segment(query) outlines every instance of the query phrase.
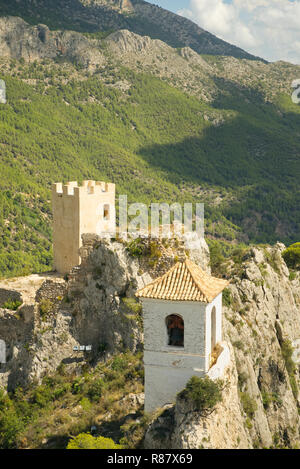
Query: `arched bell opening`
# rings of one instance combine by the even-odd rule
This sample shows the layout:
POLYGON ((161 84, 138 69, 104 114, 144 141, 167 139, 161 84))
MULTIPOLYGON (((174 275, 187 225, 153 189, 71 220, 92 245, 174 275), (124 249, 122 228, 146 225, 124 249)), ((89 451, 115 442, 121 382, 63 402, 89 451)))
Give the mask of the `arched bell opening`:
POLYGON ((167 334, 168 340, 168 346, 184 347, 184 322, 181 316, 177 315, 169 315, 166 319, 167 334))

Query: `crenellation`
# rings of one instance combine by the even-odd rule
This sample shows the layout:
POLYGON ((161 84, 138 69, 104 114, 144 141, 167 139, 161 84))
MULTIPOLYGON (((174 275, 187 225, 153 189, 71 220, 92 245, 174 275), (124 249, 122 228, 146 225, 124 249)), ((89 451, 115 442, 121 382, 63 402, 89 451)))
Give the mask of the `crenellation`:
POLYGON ((62 187, 62 183, 56 183, 52 184, 52 190, 53 194, 62 194, 63 190, 62 187))

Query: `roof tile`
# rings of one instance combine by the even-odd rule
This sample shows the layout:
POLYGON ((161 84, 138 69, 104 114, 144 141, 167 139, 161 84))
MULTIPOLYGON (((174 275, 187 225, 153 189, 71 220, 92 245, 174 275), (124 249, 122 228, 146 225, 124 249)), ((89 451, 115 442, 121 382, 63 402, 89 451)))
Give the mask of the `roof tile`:
POLYGON ((136 297, 159 299, 175 301, 195 301, 207 303, 211 303, 216 296, 230 283, 226 280, 215 278, 204 271, 198 266, 188 259, 184 261, 176 263, 167 273, 145 286, 136 293, 136 297))

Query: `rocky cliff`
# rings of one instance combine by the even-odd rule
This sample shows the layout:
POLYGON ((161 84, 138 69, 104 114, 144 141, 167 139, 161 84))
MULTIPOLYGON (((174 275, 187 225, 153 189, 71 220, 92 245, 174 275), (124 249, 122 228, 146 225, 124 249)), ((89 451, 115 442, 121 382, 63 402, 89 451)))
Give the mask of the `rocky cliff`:
POLYGON ((300 332, 300 300, 299 295, 300 275, 291 276, 281 256, 284 246, 279 244, 271 248, 252 248, 236 265, 232 262, 226 266, 227 275, 232 279, 231 284, 224 296, 224 337, 232 345, 232 362, 224 377, 225 387, 223 394, 223 400, 209 417, 202 417, 185 403, 178 399, 175 406, 167 409, 152 424, 147 432, 145 444, 150 448, 226 448, 299 447, 299 399, 298 394, 299 378, 297 342, 300 332))
POLYGON ((75 62, 79 62, 85 65, 95 65, 103 63, 103 55, 95 48, 91 45, 89 40, 79 33, 66 31, 67 32, 53 32, 45 25, 31 26, 20 18, 12 17, 0 18, 0 56, 4 58, 22 59, 31 62, 36 60, 49 59, 54 59, 59 57, 63 57, 67 60, 75 62))
MULTIPOLYGON (((224 375, 223 398, 209 417, 203 417, 182 400, 178 399, 175 406, 168 407, 149 427, 145 440, 145 446, 151 448, 220 448, 297 447, 300 441, 299 430, 300 426, 298 388, 300 383, 298 365, 298 346, 300 335, 300 294, 300 273, 291 275, 281 256, 284 245, 278 244, 273 247, 250 248, 244 252, 241 258, 230 261, 223 268, 226 276, 232 280, 224 295, 224 338, 231 348, 231 362, 224 375)), ((152 246, 150 253, 148 241, 140 241, 144 254, 136 257, 130 243, 100 240, 97 236, 85 235, 81 253, 83 264, 71 272, 68 281, 54 276, 43 277, 33 276, 1 283, 1 301, 7 301, 8 296, 14 294, 24 302, 15 313, 2 308, 0 318, 0 337, 6 341, 8 349, 7 364, 1 365, 0 374, 1 385, 11 390, 53 372, 62 364, 71 372, 75 370, 79 373, 85 363, 95 366, 103 358, 127 349, 135 351, 142 347, 141 310, 133 295, 138 287, 166 271, 184 252, 178 244, 152 246), (92 352, 73 352, 73 346, 89 345, 93 347, 92 352)), ((197 252, 207 266, 207 251, 204 247, 197 252)))
MULTIPOLYGON (((0 385, 10 390, 33 381, 41 381, 42 377, 55 371, 62 363, 70 370, 80 369, 85 362, 95 365, 98 361, 125 350, 137 351, 142 345, 141 313, 140 306, 134 298, 135 291, 153 278, 166 272, 178 258, 185 256, 183 241, 172 240, 166 247, 162 242, 148 246, 148 240, 141 241, 141 248, 144 252, 144 256, 137 257, 130 255, 130 244, 102 240, 95 235, 84 235, 84 243, 81 251, 82 263, 80 267, 75 267, 66 280, 54 274, 28 276, 4 281, 0 284, 0 339, 5 340, 7 351, 7 363, 0 366, 0 385), (74 352, 73 348, 82 345, 92 345, 92 352, 74 352), (21 303, 16 312, 6 309, 7 301, 21 303)), ((201 258, 201 265, 208 269, 209 255, 207 246, 204 242, 199 248, 191 250, 191 255, 194 260, 201 258)))

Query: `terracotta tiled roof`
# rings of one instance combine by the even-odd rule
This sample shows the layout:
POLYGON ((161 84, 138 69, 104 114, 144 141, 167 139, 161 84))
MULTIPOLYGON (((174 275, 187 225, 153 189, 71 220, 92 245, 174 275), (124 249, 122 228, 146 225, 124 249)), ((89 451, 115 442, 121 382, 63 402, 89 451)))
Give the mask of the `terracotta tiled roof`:
POLYGON ((176 263, 166 274, 150 283, 136 293, 136 297, 180 301, 195 301, 207 303, 211 303, 216 296, 230 283, 225 280, 213 277, 204 271, 190 260, 186 259, 185 261, 176 263))

